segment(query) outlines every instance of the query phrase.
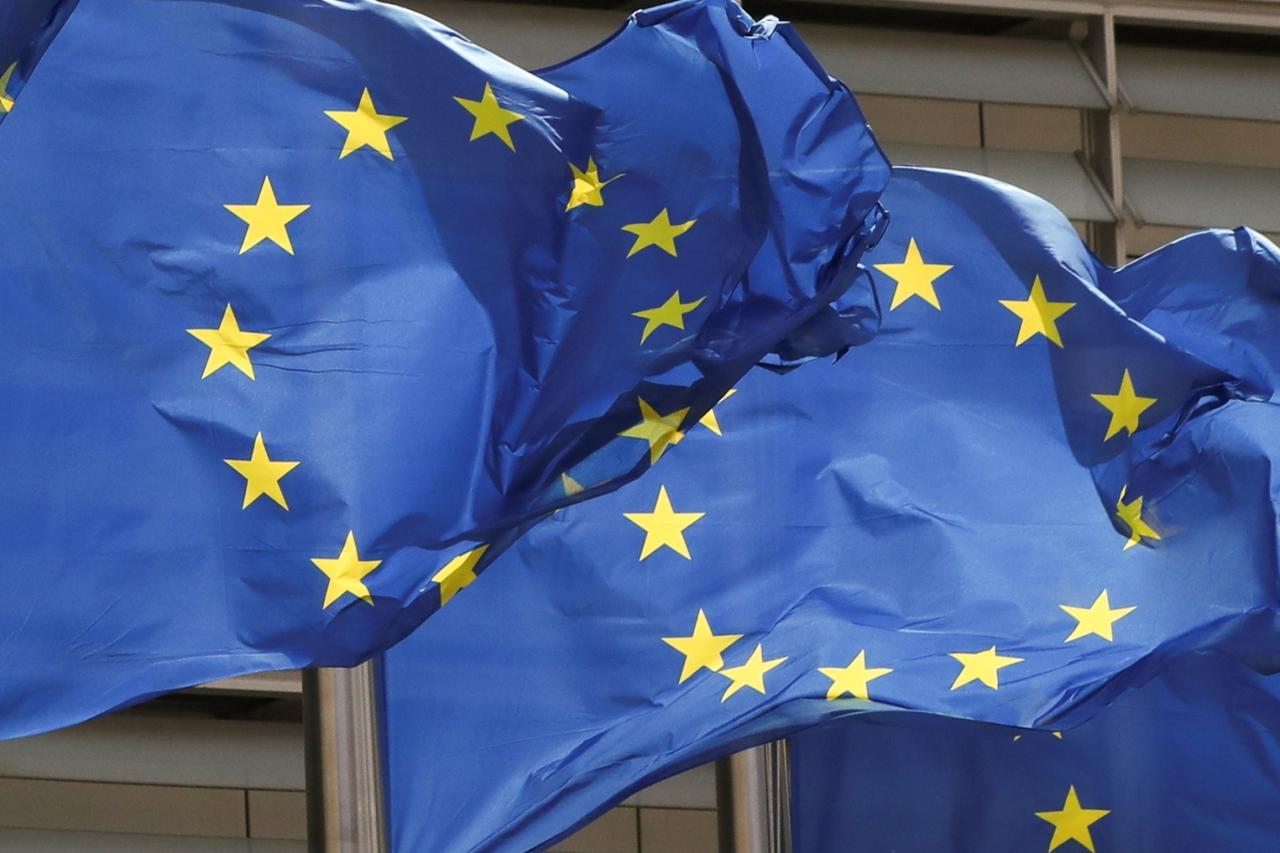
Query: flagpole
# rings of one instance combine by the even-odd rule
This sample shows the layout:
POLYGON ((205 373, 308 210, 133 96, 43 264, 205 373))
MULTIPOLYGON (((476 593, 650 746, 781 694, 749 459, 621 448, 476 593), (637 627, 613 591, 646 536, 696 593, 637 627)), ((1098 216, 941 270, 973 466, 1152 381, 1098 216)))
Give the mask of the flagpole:
POLYGON ((719 817, 719 853, 791 853, 789 764, 785 741, 776 741, 737 753, 717 763, 717 801, 719 817))
POLYGON ((308 837, 308 853, 385 853, 388 849, 378 733, 378 721, 373 661, 351 669, 329 668, 308 669, 303 671, 308 837))

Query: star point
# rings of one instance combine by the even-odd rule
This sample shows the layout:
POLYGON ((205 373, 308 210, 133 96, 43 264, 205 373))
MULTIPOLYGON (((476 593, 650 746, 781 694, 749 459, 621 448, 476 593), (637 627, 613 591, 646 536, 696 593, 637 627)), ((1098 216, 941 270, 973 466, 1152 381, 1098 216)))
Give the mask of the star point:
POLYGON ((685 637, 662 637, 663 642, 680 652, 685 658, 679 682, 683 683, 700 670, 705 668, 718 673, 723 667, 723 652, 744 635, 738 634, 715 635, 703 610, 699 609, 692 635, 685 637))
POLYGON ((561 473, 561 484, 566 497, 571 497, 584 491, 583 485, 566 473, 561 473))
POLYGON ((589 158, 587 168, 581 171, 573 162, 569 163, 572 172, 573 180, 569 199, 565 208, 566 212, 570 211, 582 205, 601 207, 605 204, 602 190, 611 183, 621 178, 624 174, 617 175, 607 180, 602 180, 599 174, 599 169, 593 159, 589 158))
POLYGON ((475 569, 478 563, 488 549, 487 543, 459 554, 447 562, 430 580, 439 585, 441 607, 447 604, 456 594, 476 580, 477 576, 475 569))
POLYGON ((1110 608, 1109 592, 1105 588, 1088 608, 1065 605, 1058 605, 1062 610, 1076 620, 1077 625, 1064 642, 1071 642, 1090 635, 1096 635, 1109 642, 1114 641, 1113 632, 1114 623, 1133 612, 1137 607, 1110 608))
POLYGON ((869 702, 868 686, 869 682, 894 672, 891 668, 871 668, 866 666, 865 650, 860 650, 856 657, 846 667, 821 667, 817 670, 832 681, 825 698, 829 701, 835 700, 847 693, 857 699, 869 702))
POLYGON ((730 683, 721 698, 722 703, 743 688, 750 688, 762 694, 766 693, 764 678, 765 674, 784 663, 788 657, 765 660, 761 644, 757 644, 751 655, 744 664, 734 667, 728 667, 720 670, 719 674, 729 679, 730 683))
POLYGON ((469 141, 474 142, 488 135, 493 135, 500 139, 511 151, 515 152, 515 145, 509 128, 512 124, 524 120, 525 116, 515 111, 504 108, 494 94, 491 84, 486 82, 482 97, 479 101, 456 97, 455 101, 475 118, 469 141))
POLYGON ((1120 387, 1116 394, 1092 394, 1091 397, 1110 412, 1111 417, 1104 440, 1108 440, 1123 430, 1131 435, 1139 429, 1139 421, 1142 414, 1157 402, 1157 398, 1136 395, 1129 370, 1124 369, 1120 387))
POLYGON ((16 70, 17 62, 12 62, 0 76, 0 113, 8 113, 13 109, 15 102, 14 98, 8 92, 9 87, 13 73, 16 70))
POLYGON ((364 89, 356 109, 348 111, 340 110, 327 110, 323 113, 347 131, 347 136, 342 150, 339 156, 340 160, 365 147, 369 147, 390 161, 394 159, 388 139, 388 132, 406 121, 407 117, 377 113, 369 88, 364 89))
MULTIPOLYGON (((709 411, 699 420, 699 424, 704 426, 718 437, 723 435, 714 407, 709 411)), ((737 389, 730 388, 724 395, 716 405, 718 406, 737 393, 737 389)))
POLYGON ((1061 810, 1054 811, 1036 812, 1036 816, 1052 825, 1054 830, 1048 850, 1051 852, 1070 841, 1075 841, 1092 853, 1096 853, 1090 830, 1090 826, 1109 814, 1111 810, 1097 809, 1086 809, 1081 806, 1076 789, 1071 785, 1061 810))
POLYGON ((289 509, 280 484, 281 479, 299 465, 299 461, 287 461, 273 460, 269 457, 264 441, 262 433, 257 432, 250 458, 246 460, 224 459, 223 462, 245 478, 246 482, 242 509, 246 509, 260 497, 264 496, 268 497, 285 510, 289 509))
POLYGON ((370 591, 363 581, 366 576, 381 565, 382 560, 361 560, 359 554, 353 531, 349 531, 339 556, 335 558, 312 558, 311 562, 329 578, 322 607, 326 609, 345 594, 350 594, 373 606, 373 601, 370 591))
POLYGON ((679 443, 685 435, 679 429, 689 410, 687 407, 662 416, 642 398, 637 397, 642 417, 641 422, 618 434, 619 436, 644 440, 648 443, 650 452, 650 464, 656 464, 667 448, 679 443))
POLYGON ((692 559, 683 532, 706 514, 701 512, 675 512, 670 500, 665 486, 661 486, 653 511, 644 513, 624 513, 624 517, 645 531, 645 538, 639 559, 641 562, 660 548, 667 547, 687 559, 692 559))
POLYGON ((952 269, 954 265, 931 263, 925 263, 915 239, 911 237, 903 261, 899 263, 886 263, 873 265, 876 269, 894 280, 896 286, 889 310, 894 310, 913 297, 919 298, 938 310, 942 310, 934 285, 937 279, 952 269))
POLYGON ((265 240, 269 240, 293 256, 294 251, 287 228, 288 224, 309 209, 310 204, 286 205, 279 204, 269 177, 264 178, 257 201, 252 204, 225 204, 224 208, 247 224, 246 233, 238 254, 244 254, 265 240))
POLYGON ((988 649, 974 653, 953 653, 949 655, 962 664, 962 669, 949 689, 953 691, 973 681, 977 681, 994 690, 999 690, 999 669, 1024 661, 1021 658, 999 655, 994 645, 988 649))
POLYGON ((697 220, 692 219, 679 224, 671 223, 668 209, 664 208, 649 223, 635 223, 623 226, 621 230, 635 235, 636 239, 627 256, 629 258, 646 248, 654 245, 673 257, 678 256, 675 239, 690 230, 697 220))
POLYGON ((211 349, 201 378, 205 379, 226 365, 232 365, 251 380, 256 378, 248 351, 270 338, 271 334, 241 331, 231 305, 227 303, 219 328, 213 329, 186 329, 188 333, 211 349))
POLYGON ((1143 517, 1144 496, 1139 496, 1126 504, 1127 485, 1122 488, 1117 500, 1115 517, 1130 530, 1130 535, 1125 544, 1123 550, 1128 550, 1141 543, 1143 539, 1161 540, 1161 536, 1143 517))
POLYGON ((1036 335, 1041 335, 1061 349, 1063 344, 1056 321, 1077 305, 1073 302, 1055 302, 1047 299, 1040 277, 1036 275, 1027 300, 999 300, 1000 304, 1018 317, 1021 322, 1015 346, 1020 346, 1036 335))
POLYGON ((663 304, 654 308, 633 312, 632 316, 646 320, 646 324, 642 332, 641 344, 645 343, 649 336, 662 326, 670 326, 681 330, 685 329, 684 316, 696 309, 705 301, 705 297, 686 303, 681 301, 680 291, 676 290, 663 304))

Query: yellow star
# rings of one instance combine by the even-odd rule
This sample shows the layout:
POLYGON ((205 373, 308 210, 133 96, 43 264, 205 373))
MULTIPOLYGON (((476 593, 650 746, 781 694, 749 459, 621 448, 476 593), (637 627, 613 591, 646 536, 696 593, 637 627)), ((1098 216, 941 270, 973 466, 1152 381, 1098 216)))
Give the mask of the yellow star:
POLYGON ((1140 415, 1157 402, 1157 398, 1149 398, 1136 395, 1129 371, 1125 368, 1119 390, 1116 394, 1094 394, 1090 396, 1111 413, 1111 418, 1104 440, 1108 440, 1124 429, 1131 435, 1138 430, 1140 415))
POLYGON ((720 699, 723 702, 744 687, 749 687, 762 694, 766 693, 763 675, 787 661, 786 657, 768 660, 763 659, 762 645, 758 644, 746 663, 736 667, 725 668, 719 673, 732 681, 720 699))
POLYGON ((1113 609, 1110 607, 1108 590, 1104 589, 1090 607, 1086 608, 1063 605, 1059 605, 1061 609, 1071 616, 1077 621, 1077 625, 1064 642, 1070 642, 1089 635, 1094 634, 1108 641, 1113 641, 1113 624, 1137 609, 1133 606, 1113 609))
POLYGON ((662 637, 664 642, 684 655, 685 659, 679 683, 683 683, 703 667, 717 673, 723 666, 723 652, 744 635, 717 635, 713 633, 704 611, 699 609, 692 635, 685 637, 662 637))
POLYGON ((1047 300, 1039 275, 1034 279, 1028 300, 1023 301, 1015 300, 999 300, 1000 304, 1019 317, 1021 324, 1015 346, 1020 346, 1036 335, 1042 335, 1059 347, 1063 345, 1056 323, 1058 319, 1077 305, 1072 302, 1055 302, 1047 300))
POLYGON ((1130 531, 1130 536, 1123 547, 1125 551, 1141 543, 1142 539, 1146 538, 1159 541, 1162 536, 1142 518, 1143 504, 1144 498, 1140 496, 1126 504, 1124 500, 1127 493, 1127 484, 1121 491, 1116 504, 1116 516, 1130 531))
POLYGON ((593 159, 589 158, 586 170, 581 170, 573 163, 569 164, 572 171, 573 179, 571 194, 566 207, 566 212, 583 205, 600 207, 605 205, 601 189, 625 175, 619 174, 608 180, 601 180, 598 168, 593 159))
POLYGON ((241 331, 231 305, 227 304, 220 325, 217 329, 186 329, 187 332, 211 348, 201 379, 207 378, 225 365, 230 364, 252 380, 256 379, 248 351, 270 338, 270 334, 241 331))
POLYGON ((912 297, 918 297, 940 311, 941 307, 933 284, 938 278, 952 269, 953 265, 925 263, 914 238, 911 238, 904 259, 901 263, 887 263, 874 265, 876 269, 893 279, 897 285, 889 310, 894 310, 912 297))
POLYGON ((865 660, 865 650, 861 650, 847 667, 821 667, 817 670, 832 681, 826 696, 827 700, 835 700, 847 693, 860 700, 869 701, 868 688, 869 682, 893 672, 891 668, 867 668, 865 660))
POLYGON ((8 88, 13 74, 17 65, 17 61, 8 66, 8 67, 0 77, 0 113, 8 113, 13 109, 15 101, 13 97, 8 94, 8 88))
POLYGON ((294 254, 287 227, 290 222, 309 209, 310 205, 282 205, 278 203, 269 177, 265 177, 257 200, 254 204, 238 205, 224 205, 225 209, 247 223, 248 227, 239 253, 243 254, 264 240, 270 240, 290 254, 294 254))
POLYGON ((438 584, 440 589, 440 603, 443 608, 456 594, 476 580, 475 567, 488 548, 487 544, 464 552, 454 557, 432 577, 432 581, 438 584))
POLYGON ((988 649, 975 653, 953 653, 949 655, 962 664, 962 670, 953 683, 950 689, 954 691, 964 685, 976 680, 993 689, 999 689, 999 669, 1024 661, 1020 658, 998 655, 994 645, 988 649))
POLYGON ((578 494, 584 491, 584 487, 577 481, 566 473, 561 473, 561 483, 566 497, 573 496, 578 494))
MULTIPOLYGON (((699 420, 699 424, 704 426, 718 436, 722 436, 722 431, 717 418, 714 408, 709 411, 699 420)), ((736 389, 729 389, 716 405, 724 402, 736 393, 736 389)))
POLYGON ((494 94, 490 84, 486 82, 481 101, 475 101, 455 96, 454 100, 474 117, 474 123, 470 138, 472 142, 491 134, 497 136, 510 150, 515 151, 515 146, 508 126, 526 118, 517 112, 503 108, 494 94))
POLYGON ((368 89, 364 88, 357 109, 350 111, 326 110, 325 115, 347 130, 348 134, 339 158, 342 159, 366 146, 371 148, 389 160, 394 159, 387 136, 389 131, 407 120, 406 117, 381 114, 377 112, 368 89))
POLYGON ((327 608, 344 594, 348 593, 373 605, 372 595, 362 579, 381 564, 381 560, 360 560, 353 531, 349 531, 340 555, 332 559, 312 558, 311 562, 329 578, 323 606, 327 608))
POLYGON ((684 331, 684 315, 691 312, 697 308, 705 301, 705 296, 689 303, 681 302, 679 289, 661 305, 654 308, 633 312, 632 316, 644 319, 647 321, 642 333, 641 341, 642 345, 651 334, 663 325, 668 325, 684 331))
POLYGON ((639 559, 642 561, 654 552, 665 546, 686 558, 692 559, 682 532, 703 517, 705 513, 679 513, 674 511, 665 486, 662 486, 652 512, 644 513, 624 513, 625 518, 645 530, 646 534, 639 559))
POLYGON ((696 219, 677 224, 671 224, 668 209, 664 208, 649 223, 637 223, 623 226, 622 230, 635 235, 636 240, 627 255, 628 259, 649 246, 656 246, 672 256, 677 256, 675 238, 684 234, 695 224, 696 219))
POLYGON ((1070 786, 1062 809, 1057 811, 1035 812, 1036 816, 1054 826, 1054 831, 1048 850, 1051 852, 1069 841, 1076 841, 1089 851, 1095 851, 1090 829, 1091 825, 1109 814, 1110 810, 1082 808, 1074 786, 1070 786))
POLYGON ((668 447, 677 444, 683 439, 684 435, 679 428, 689 410, 688 408, 681 409, 666 415, 660 415, 642 398, 638 398, 643 421, 617 435, 645 440, 649 443, 651 464, 656 464, 668 447))
POLYGON ((277 461, 269 458, 261 432, 257 432, 251 456, 249 460, 223 459, 225 463, 246 479, 246 485, 242 509, 246 509, 259 497, 264 495, 270 498, 285 510, 289 509, 279 482, 282 478, 299 465, 298 461, 277 461))

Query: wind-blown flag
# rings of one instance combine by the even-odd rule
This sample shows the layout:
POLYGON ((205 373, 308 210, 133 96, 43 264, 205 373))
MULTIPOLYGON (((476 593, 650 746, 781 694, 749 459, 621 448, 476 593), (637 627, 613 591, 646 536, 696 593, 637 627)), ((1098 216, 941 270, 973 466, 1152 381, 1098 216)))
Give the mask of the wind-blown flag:
POLYGON ((853 285, 889 170, 850 92, 825 75, 787 28, 752 20, 729 0, 684 1, 634 15, 618 35, 588 54, 537 75, 516 68, 439 24, 388 5, 360 0, 64 0, 34 37, 49 43, 36 65, 17 55, 22 82, 0 131, 0 307, 3 578, 0 735, 13 736, 64 724, 154 693, 253 670, 356 662, 401 636, 481 569, 487 536, 641 472, 659 452, 629 436, 695 423, 750 366, 774 348, 784 359, 843 348, 871 333, 876 311, 863 284, 853 311, 826 307, 853 285))
POLYGON ((396 849, 535 850, 647 783, 698 763, 823 720, 879 708, 902 708, 1008 724, 1056 728, 1077 723, 1180 652, 1214 648, 1263 671, 1278 669, 1275 461, 1280 454, 1276 383, 1280 272, 1276 249, 1253 232, 1209 232, 1181 241, 1117 271, 1092 258, 1067 220, 1043 201, 1006 185, 957 173, 902 168, 883 197, 893 225, 867 259, 887 310, 879 336, 836 363, 811 363, 786 376, 753 372, 643 480, 537 525, 495 562, 489 574, 386 656, 387 759, 396 849))
POLYGON ((1158 678, 1124 695, 1088 723, 1068 731, 1019 733, 1005 728, 907 713, 870 714, 804 731, 791 738, 791 813, 793 848, 800 853, 843 853, 851 848, 904 853, 1038 851, 1224 851, 1260 853, 1275 850, 1280 822, 1280 676, 1264 677, 1211 653, 1176 660, 1158 678))

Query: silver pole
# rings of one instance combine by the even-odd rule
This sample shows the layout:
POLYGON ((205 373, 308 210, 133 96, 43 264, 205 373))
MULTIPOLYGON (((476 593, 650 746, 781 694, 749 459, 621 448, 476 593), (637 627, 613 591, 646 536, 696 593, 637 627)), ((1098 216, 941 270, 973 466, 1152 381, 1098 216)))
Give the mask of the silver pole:
POLYGON ((388 849, 380 761, 373 662, 368 662, 352 669, 324 668, 304 671, 304 715, 306 742, 308 835, 310 853, 385 853, 388 849))
POLYGON ((717 791, 721 853, 791 853, 789 768, 785 741, 777 741, 737 753, 717 764, 717 791))

